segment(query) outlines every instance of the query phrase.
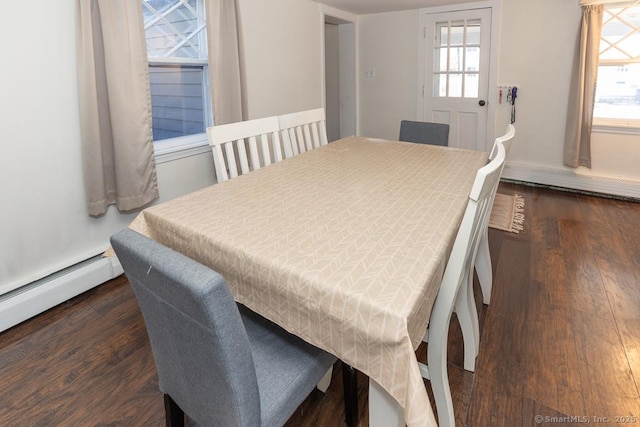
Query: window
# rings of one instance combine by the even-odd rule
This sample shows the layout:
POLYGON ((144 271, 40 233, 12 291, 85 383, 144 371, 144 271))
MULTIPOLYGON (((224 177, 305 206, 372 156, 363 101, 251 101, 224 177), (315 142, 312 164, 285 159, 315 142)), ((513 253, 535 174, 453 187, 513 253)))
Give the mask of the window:
POLYGON ((479 85, 480 53, 480 19, 472 20, 437 22, 436 27, 436 38, 434 68, 434 97, 477 98, 479 85))
POLYGON ((149 63, 151 90, 154 143, 175 148, 189 143, 206 141, 205 129, 212 124, 212 111, 209 92, 208 63, 206 25, 203 0, 142 0, 142 5, 149 63))
POLYGON ((631 3, 605 6, 600 46, 598 77, 594 113, 594 123, 602 125, 616 125, 640 127, 640 1, 637 0, 631 3))

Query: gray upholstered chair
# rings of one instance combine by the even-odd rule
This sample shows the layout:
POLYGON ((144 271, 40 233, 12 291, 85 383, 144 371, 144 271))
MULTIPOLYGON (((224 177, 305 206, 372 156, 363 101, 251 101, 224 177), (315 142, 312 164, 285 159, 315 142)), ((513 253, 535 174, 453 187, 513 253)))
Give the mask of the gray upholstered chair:
POLYGON ((127 228, 112 236, 111 243, 133 288, 146 324, 158 373, 160 390, 164 393, 167 424, 184 424, 184 414, 201 426, 281 426, 287 421, 336 360, 333 356, 307 343, 247 309, 236 304, 223 277, 210 269, 127 228))
POLYGON ((448 146, 449 126, 448 124, 403 120, 401 122, 399 140, 402 141, 429 144, 433 145, 448 146))

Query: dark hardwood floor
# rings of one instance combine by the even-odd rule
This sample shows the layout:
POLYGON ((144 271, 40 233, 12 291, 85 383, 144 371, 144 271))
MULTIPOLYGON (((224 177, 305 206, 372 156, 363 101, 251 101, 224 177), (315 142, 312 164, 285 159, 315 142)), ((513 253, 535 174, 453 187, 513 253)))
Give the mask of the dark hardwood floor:
MULTIPOLYGON (((491 306, 480 306, 481 345, 475 374, 463 370, 461 335, 455 319, 450 330, 449 371, 457 422, 461 426, 515 426, 605 424, 640 426, 640 204, 538 188, 502 183, 500 193, 520 193, 526 201, 524 231, 517 235, 490 229, 490 243, 495 277, 491 306)), ((158 390, 154 364, 141 315, 125 277, 120 277, 0 334, 0 426, 160 426, 164 424, 163 400, 158 390)), ((338 361, 328 394, 314 391, 288 422, 288 426, 344 426, 341 371, 338 361)), ((360 426, 367 426, 367 379, 359 375, 360 426)), ((419 358, 425 359, 424 345, 418 349, 419 358)))

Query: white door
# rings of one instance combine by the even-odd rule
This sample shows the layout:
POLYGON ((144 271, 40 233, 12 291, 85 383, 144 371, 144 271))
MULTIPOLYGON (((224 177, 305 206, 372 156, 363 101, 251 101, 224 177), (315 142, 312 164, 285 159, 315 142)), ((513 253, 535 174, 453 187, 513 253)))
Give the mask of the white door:
POLYGON ((423 110, 423 120, 450 124, 449 146, 468 149, 485 150, 487 123, 487 102, 489 75, 491 31, 491 8, 429 14, 426 15, 424 65, 423 110))

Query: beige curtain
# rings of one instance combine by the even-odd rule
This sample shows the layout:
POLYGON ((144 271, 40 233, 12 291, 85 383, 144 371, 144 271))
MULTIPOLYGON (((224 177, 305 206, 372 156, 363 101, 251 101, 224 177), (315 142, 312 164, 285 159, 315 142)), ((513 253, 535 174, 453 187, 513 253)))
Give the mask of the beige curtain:
POLYGON ((119 210, 126 211, 138 208, 159 197, 153 147, 150 92, 146 46, 140 1, 124 0, 77 0, 77 54, 83 166, 89 214, 95 217, 104 214, 110 204, 116 204, 119 210))
POLYGON ((206 0, 208 45, 211 94, 213 103, 214 117, 214 124, 218 125, 241 121, 247 118, 244 84, 244 70, 240 23, 237 0, 206 0))
POLYGON ((574 64, 574 71, 569 101, 563 163, 567 166, 575 168, 579 166, 591 167, 591 134, 599 58, 599 49, 604 5, 582 5, 582 17, 581 32, 578 46, 575 53, 574 64))

